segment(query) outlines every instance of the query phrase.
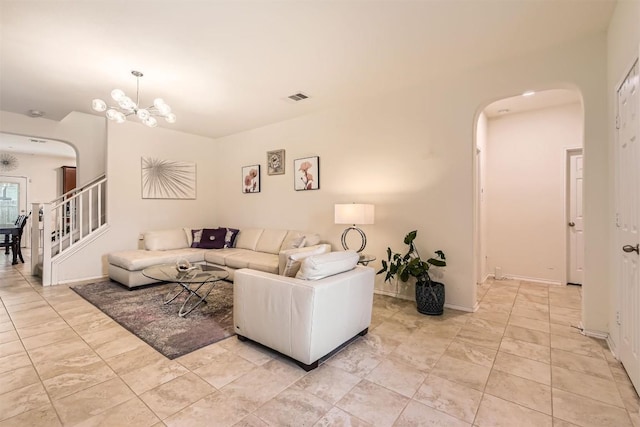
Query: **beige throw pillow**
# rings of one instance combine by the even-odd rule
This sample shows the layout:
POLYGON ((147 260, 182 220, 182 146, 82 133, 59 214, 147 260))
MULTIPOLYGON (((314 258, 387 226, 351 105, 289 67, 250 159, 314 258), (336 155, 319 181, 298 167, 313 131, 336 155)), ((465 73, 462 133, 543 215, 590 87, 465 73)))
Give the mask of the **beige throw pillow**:
POLYGON ((296 275, 296 278, 306 280, 317 280, 351 270, 356 266, 359 260, 359 255, 354 251, 340 251, 327 253, 305 258, 302 263, 300 268, 296 275))
POLYGON ((301 266, 301 262, 306 258, 311 256, 321 254, 325 252, 325 247, 319 246, 313 250, 307 251, 297 252, 288 256, 286 264, 282 273, 283 276, 290 277, 295 277, 299 270, 301 266))

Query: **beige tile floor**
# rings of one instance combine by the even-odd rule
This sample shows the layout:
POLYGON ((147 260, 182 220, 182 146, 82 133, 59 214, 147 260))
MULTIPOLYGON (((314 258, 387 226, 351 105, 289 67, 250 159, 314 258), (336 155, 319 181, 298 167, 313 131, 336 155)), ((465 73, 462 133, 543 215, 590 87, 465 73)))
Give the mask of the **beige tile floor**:
POLYGON ((447 311, 441 318, 418 315, 412 303, 383 296, 375 297, 373 321, 368 335, 353 342, 310 373, 260 347, 231 338, 172 361, 168 360, 104 315, 65 286, 43 288, 23 265, 14 267, 0 263, 0 426, 89 426, 393 426, 640 426, 640 401, 621 365, 613 358, 603 342, 582 336, 576 328, 580 317, 581 288, 557 287, 514 281, 489 282, 479 287, 480 308, 475 314, 447 311))

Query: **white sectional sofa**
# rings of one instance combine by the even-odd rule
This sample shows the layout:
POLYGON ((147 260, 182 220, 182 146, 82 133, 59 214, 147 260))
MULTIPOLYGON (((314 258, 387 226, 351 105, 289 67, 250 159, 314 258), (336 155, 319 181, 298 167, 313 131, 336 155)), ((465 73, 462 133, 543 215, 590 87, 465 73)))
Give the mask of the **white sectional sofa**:
POLYGON ((277 351, 293 359, 304 369, 308 371, 317 367, 319 360, 358 335, 365 335, 370 325, 373 301, 374 279, 374 270, 369 267, 356 266, 358 254, 345 252, 334 252, 305 258, 296 277, 288 277, 267 272, 248 269, 238 270, 235 275, 234 288, 234 319, 235 331, 240 340, 250 339, 277 351))
POLYGON ((192 263, 206 263, 220 267, 230 272, 227 280, 233 281, 235 269, 246 268, 277 274, 282 274, 287 265, 287 257, 294 253, 307 251, 317 253, 330 252, 331 248, 329 244, 319 244, 320 237, 316 234, 292 230, 282 230, 255 228, 239 230, 233 246, 220 249, 191 248, 193 234, 190 228, 178 228, 168 230, 150 231, 143 234, 144 248, 110 253, 108 257, 108 272, 111 279, 131 288, 158 282, 141 274, 144 268, 157 264, 174 263, 180 259, 185 259, 192 263))

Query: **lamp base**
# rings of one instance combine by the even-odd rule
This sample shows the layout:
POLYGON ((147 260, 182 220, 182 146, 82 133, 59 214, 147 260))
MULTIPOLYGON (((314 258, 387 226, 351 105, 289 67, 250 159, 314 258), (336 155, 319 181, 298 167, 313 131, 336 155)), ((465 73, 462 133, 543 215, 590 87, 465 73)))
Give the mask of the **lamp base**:
POLYGON ((346 242, 346 238, 349 231, 354 230, 358 232, 360 234, 361 238, 361 246, 356 252, 360 253, 365 249, 367 241, 366 240, 366 236, 364 232, 360 229, 354 226, 352 226, 345 229, 341 237, 341 242, 344 249, 345 250, 349 250, 349 249, 346 242))

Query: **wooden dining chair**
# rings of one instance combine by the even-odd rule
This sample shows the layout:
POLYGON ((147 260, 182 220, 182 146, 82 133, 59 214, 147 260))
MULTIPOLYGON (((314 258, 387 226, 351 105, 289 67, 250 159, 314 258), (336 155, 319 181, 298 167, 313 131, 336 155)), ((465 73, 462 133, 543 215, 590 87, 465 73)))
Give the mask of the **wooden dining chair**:
POLYGON ((14 240, 15 248, 18 257, 23 264, 24 262, 23 256, 21 252, 21 241, 25 226, 28 221, 28 219, 32 213, 28 213, 30 214, 24 215, 19 216, 20 222, 16 224, 19 228, 19 232, 17 236, 13 236, 14 240))
MULTIPOLYGON (((13 242, 10 236, 9 235, 5 235, 3 240, 4 241, 0 242, 0 247, 4 247, 5 249, 5 254, 9 254, 10 253, 10 249, 12 246, 13 242)), ((19 226, 24 219, 26 215, 19 215, 14 223, 15 226, 19 226)))

